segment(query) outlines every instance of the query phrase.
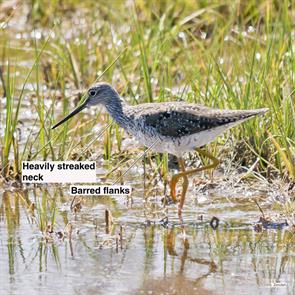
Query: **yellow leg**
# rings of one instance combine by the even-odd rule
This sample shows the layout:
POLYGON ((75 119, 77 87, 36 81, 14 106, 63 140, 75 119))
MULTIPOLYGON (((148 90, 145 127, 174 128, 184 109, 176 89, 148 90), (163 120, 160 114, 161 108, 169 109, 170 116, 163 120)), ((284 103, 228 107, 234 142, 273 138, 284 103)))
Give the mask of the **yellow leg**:
MULTIPOLYGON (((188 178, 185 174, 183 177, 183 186, 182 190, 181 195, 179 206, 179 208, 181 208, 183 207, 187 190, 188 188, 189 180, 188 182, 188 178)), ((184 159, 180 158, 178 160, 180 168, 182 173, 186 173, 184 159)), ((181 214, 181 209, 180 209, 179 214, 181 214)), ((178 182, 177 180, 176 184, 178 182)))
MULTIPOLYGON (((180 173, 173 175, 170 183, 171 195, 172 198, 175 204, 177 202, 176 193, 176 186, 179 180, 179 177, 177 177, 180 173)), ((185 168, 184 161, 182 158, 177 158, 180 170, 182 171, 180 172, 185 172, 185 168)), ((185 189, 185 193, 186 192, 188 184, 188 180, 187 177, 184 177, 183 188, 185 189)))
POLYGON ((180 200, 179 209, 181 213, 181 211, 183 207, 185 198, 185 194, 187 189, 188 184, 188 180, 187 176, 194 174, 198 172, 210 169, 214 169, 220 162, 220 161, 208 152, 197 148, 198 153, 209 158, 211 161, 212 159, 212 164, 202 167, 186 171, 185 170, 184 163, 182 158, 179 159, 179 161, 181 172, 172 176, 171 182, 170 184, 171 192, 171 196, 174 202, 176 203, 177 199, 176 198, 176 186, 180 178, 184 178, 182 195, 180 200))

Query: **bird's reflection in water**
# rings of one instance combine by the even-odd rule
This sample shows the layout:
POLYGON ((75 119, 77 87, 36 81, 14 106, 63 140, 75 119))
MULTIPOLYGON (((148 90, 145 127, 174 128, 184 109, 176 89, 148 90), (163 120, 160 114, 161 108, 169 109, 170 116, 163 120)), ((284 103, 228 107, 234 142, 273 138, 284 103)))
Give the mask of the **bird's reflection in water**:
POLYGON ((144 281, 143 284, 138 292, 144 294, 148 294, 152 292, 152 294, 195 294, 208 295, 212 293, 203 287, 203 280, 211 274, 217 271, 217 267, 214 261, 205 259, 192 257, 190 254, 190 246, 189 239, 183 235, 182 246, 182 252, 176 250, 176 235, 180 228, 174 228, 169 229, 164 241, 168 253, 170 257, 179 258, 179 266, 177 270, 174 270, 172 274, 168 276, 164 275, 164 278, 151 278, 144 281), (192 270, 192 262, 196 268, 196 273, 198 273, 197 268, 201 265, 208 266, 208 271, 200 276, 189 279, 186 273, 184 272, 192 270), (190 266, 186 268, 188 262, 190 266))
POLYGON ((181 265, 180 268, 179 273, 181 274, 183 273, 185 269, 185 265, 186 261, 192 262, 198 264, 204 265, 208 265, 209 269, 208 272, 198 279, 199 280, 206 277, 217 270, 217 267, 213 260, 210 261, 205 259, 190 257, 189 252, 190 246, 188 238, 184 237, 183 240, 183 251, 181 255, 181 256, 176 252, 175 247, 175 228, 171 228, 168 233, 166 241, 167 248, 169 255, 174 256, 180 256, 181 265))

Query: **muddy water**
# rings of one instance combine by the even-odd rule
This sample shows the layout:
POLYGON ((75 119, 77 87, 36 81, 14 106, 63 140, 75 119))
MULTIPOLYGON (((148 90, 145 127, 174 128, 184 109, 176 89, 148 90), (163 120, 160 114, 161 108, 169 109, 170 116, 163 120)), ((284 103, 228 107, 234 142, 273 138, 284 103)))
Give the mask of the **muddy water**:
MULTIPOLYGON (((243 192, 248 189, 228 187, 224 190, 219 187, 209 188, 197 193, 191 190, 184 211, 184 228, 180 225, 174 204, 163 208, 160 191, 154 193, 155 197, 145 197, 141 178, 131 184, 136 188, 131 198, 119 197, 86 197, 72 201, 67 188, 29 188, 25 190, 1 191, 0 208, 0 294, 18 294, 28 292, 32 294, 273 294, 294 294, 295 253, 294 236, 287 227, 281 230, 267 229, 254 230, 255 224, 261 215, 260 211, 243 192), (220 219, 219 226, 214 230, 210 225, 210 221, 214 215, 220 219), (105 221, 105 209, 111 213, 113 222, 107 227, 105 221), (55 221, 55 228, 50 228, 51 221, 55 221)), ((264 191, 251 189, 251 195, 259 199, 262 208, 267 212, 268 200, 264 191)))

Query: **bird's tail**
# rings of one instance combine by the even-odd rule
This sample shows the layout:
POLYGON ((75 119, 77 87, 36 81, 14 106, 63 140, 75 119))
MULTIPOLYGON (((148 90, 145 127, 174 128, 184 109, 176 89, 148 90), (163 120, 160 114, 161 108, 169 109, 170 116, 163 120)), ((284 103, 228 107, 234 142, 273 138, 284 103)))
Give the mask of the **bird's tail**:
POLYGON ((261 108, 259 109, 252 110, 249 112, 253 112, 253 115, 264 114, 270 110, 267 108, 261 108))
POLYGON ((241 123, 249 120, 255 116, 258 115, 264 114, 270 109, 266 108, 259 108, 261 109, 245 110, 233 110, 229 112, 226 115, 220 116, 221 121, 222 120, 224 120, 224 125, 227 125, 229 129, 241 123))

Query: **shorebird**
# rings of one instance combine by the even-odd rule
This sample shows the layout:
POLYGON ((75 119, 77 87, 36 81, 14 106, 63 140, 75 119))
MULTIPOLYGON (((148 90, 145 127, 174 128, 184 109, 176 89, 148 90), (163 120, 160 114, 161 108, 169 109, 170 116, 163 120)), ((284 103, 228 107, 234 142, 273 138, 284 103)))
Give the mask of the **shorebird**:
POLYGON ((181 177, 183 180, 183 189, 180 197, 178 209, 178 214, 181 215, 189 182, 187 177, 198 172, 210 169, 214 169, 219 164, 219 160, 208 152, 200 148, 211 142, 222 133, 230 128, 247 120, 259 114, 263 114, 269 110, 265 108, 250 110, 225 110, 212 108, 197 104, 193 104, 184 102, 174 102, 146 103, 133 106, 127 104, 122 101, 119 94, 112 86, 107 83, 102 82, 96 84, 89 88, 85 101, 67 116, 51 128, 54 129, 84 109, 96 105, 103 105, 115 122, 138 140, 142 144, 149 147, 153 144, 152 150, 162 153, 166 152, 175 155, 178 160, 180 172, 172 176, 170 183, 170 194, 175 204, 177 202, 176 185, 181 177), (212 161, 210 165, 190 170, 186 170, 183 158, 184 153, 195 150, 212 161))

